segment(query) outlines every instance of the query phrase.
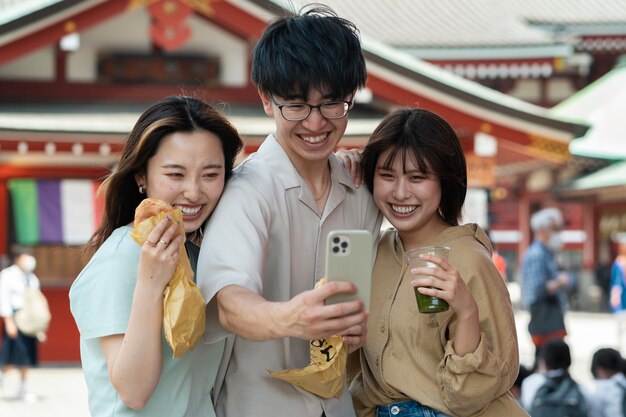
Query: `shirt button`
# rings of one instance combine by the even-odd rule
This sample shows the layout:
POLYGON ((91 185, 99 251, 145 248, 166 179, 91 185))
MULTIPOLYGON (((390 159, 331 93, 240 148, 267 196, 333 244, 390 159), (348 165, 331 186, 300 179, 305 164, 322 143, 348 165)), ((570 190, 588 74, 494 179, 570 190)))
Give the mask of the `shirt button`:
POLYGON ((379 365, 379 359, 378 356, 375 360, 375 364, 377 368, 379 365))
POLYGON ((384 325, 380 327, 380 329, 381 333, 385 333, 385 327, 384 325))
POLYGON ((391 407, 390 411, 392 415, 396 415, 400 412, 400 408, 399 407, 394 405, 394 406, 391 407))

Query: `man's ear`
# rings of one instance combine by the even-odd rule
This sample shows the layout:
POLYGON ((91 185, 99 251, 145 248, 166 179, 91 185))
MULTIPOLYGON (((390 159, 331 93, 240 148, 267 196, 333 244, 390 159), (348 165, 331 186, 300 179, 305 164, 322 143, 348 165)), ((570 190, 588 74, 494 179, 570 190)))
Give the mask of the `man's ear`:
POLYGON ((274 109, 272 105, 269 94, 259 89, 258 93, 262 101, 265 114, 271 117, 275 116, 274 115, 274 109))

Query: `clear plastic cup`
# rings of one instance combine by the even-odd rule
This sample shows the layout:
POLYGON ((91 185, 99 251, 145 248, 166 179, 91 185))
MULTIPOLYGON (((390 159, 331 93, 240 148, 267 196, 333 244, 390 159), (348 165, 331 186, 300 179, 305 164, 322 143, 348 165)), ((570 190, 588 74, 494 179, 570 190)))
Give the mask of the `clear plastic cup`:
MULTIPOLYGON (((438 265, 424 260, 419 257, 422 254, 426 254, 447 260, 449 254, 450 248, 442 246, 426 246, 416 248, 406 251, 405 256, 408 262, 409 269, 420 267, 438 268, 438 265)), ((444 300, 436 297, 423 294, 418 291, 418 287, 414 287, 415 295, 418 307, 419 313, 435 313, 445 311, 449 308, 448 303, 444 300)), ((419 277, 417 274, 413 277, 419 277)))

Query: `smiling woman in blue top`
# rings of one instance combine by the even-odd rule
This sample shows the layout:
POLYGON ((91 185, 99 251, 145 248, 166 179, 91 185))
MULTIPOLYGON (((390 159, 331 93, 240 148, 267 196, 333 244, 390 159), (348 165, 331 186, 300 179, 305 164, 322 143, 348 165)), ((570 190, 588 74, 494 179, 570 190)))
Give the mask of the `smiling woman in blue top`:
POLYGON ((179 359, 172 359, 172 351, 162 334, 163 310, 163 292, 173 275, 179 256, 179 247, 186 237, 185 247, 193 269, 197 263, 202 227, 213 211, 231 174, 236 155, 243 146, 235 128, 218 112, 203 101, 188 97, 169 97, 153 105, 141 116, 129 136, 117 168, 103 183, 106 203, 102 224, 89 241, 88 249, 97 250, 70 289, 71 310, 80 331, 81 357, 89 393, 89 405, 92 416, 215 416, 210 394, 224 344, 200 345, 179 359), (130 236, 136 208, 144 198, 156 198, 182 210, 185 236, 176 234, 178 223, 166 218, 156 225, 145 243, 140 247, 130 236))

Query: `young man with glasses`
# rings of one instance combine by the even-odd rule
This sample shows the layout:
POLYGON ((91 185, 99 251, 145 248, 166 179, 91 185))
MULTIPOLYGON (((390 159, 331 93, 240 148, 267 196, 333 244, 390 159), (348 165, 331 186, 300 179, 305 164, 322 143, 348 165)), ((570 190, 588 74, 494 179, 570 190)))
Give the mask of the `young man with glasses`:
POLYGON ((209 340, 225 330, 235 335, 229 338, 214 392, 217 416, 331 416, 354 416, 351 399, 345 388, 340 398, 324 399, 269 375, 267 371, 304 367, 309 365, 309 342, 338 334, 354 349, 364 344, 367 314, 361 300, 325 305, 325 299, 335 294, 355 292, 357 288, 350 282, 339 280, 313 290, 316 282, 324 276, 326 237, 330 231, 338 229, 363 229, 378 232, 382 218, 365 187, 357 188, 333 152, 345 132, 355 91, 365 85, 366 71, 357 30, 352 23, 336 16, 330 9, 317 7, 300 15, 281 18, 267 28, 254 50, 252 79, 258 89, 266 114, 275 120, 276 130, 235 172, 206 230, 198 266, 198 283, 208 303, 209 340))

